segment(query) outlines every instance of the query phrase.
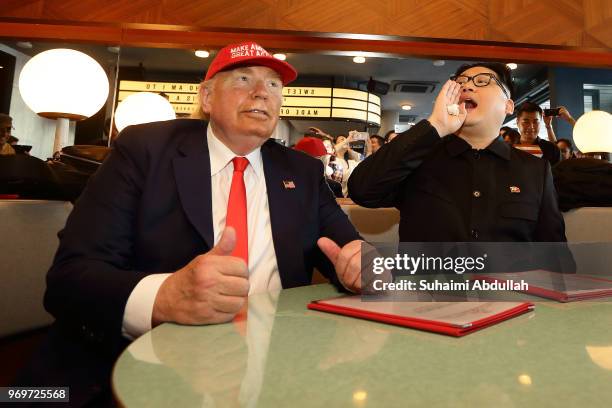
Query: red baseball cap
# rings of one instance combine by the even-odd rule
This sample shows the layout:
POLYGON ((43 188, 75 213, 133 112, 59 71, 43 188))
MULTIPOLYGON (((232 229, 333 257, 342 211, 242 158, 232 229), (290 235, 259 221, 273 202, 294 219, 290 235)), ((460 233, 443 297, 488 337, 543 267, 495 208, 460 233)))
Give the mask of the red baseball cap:
POLYGON ((298 73, 291 65, 272 56, 262 47, 254 42, 244 42, 237 44, 230 44, 220 50, 208 68, 205 79, 206 80, 211 78, 219 72, 234 68, 241 66, 265 66, 271 68, 280 75, 283 85, 286 85, 296 79, 298 73))
POLYGON ((314 157, 319 157, 327 155, 327 151, 324 144, 320 139, 313 137, 303 137, 294 147, 294 149, 304 152, 314 157))

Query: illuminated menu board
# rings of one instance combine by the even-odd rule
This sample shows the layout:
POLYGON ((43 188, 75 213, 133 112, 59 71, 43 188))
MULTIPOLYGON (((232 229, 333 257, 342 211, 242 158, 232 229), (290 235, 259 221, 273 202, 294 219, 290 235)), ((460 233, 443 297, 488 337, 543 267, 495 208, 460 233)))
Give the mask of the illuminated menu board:
POLYGON ((283 101, 280 116, 287 118, 320 118, 356 120, 366 122, 371 125, 380 126, 381 118, 380 97, 364 91, 340 88, 314 87, 284 87, 283 92, 283 101))
POLYGON ((196 107, 198 91, 200 83, 177 83, 159 82, 131 81, 121 80, 119 84, 118 102, 122 101, 129 95, 140 92, 150 92, 159 94, 163 94, 167 97, 173 108, 177 114, 188 115, 192 113, 196 107))
MULTIPOLYGON (((381 104, 380 97, 364 91, 340 88, 318 87, 283 87, 283 101, 280 111, 281 118, 308 119, 341 119, 362 121, 371 125, 380 126, 381 120, 381 104)), ((161 82, 127 81, 122 80, 119 85, 118 102, 122 101, 131 94, 144 91, 162 94, 167 97, 177 114, 191 114, 196 107, 199 87, 199 83, 173 83, 161 82)))

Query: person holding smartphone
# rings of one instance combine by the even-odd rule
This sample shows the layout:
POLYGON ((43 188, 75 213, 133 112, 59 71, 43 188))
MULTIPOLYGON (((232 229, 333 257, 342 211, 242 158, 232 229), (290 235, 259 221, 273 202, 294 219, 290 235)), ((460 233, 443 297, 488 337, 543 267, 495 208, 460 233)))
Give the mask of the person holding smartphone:
POLYGON ((561 160, 561 154, 554 141, 556 140, 552 127, 547 127, 547 131, 549 135, 549 140, 545 140, 538 137, 541 121, 544 117, 544 111, 540 106, 532 102, 528 101, 522 104, 517 110, 517 124, 521 137, 519 142, 523 145, 538 145, 542 152, 542 157, 549 162, 551 166, 557 163, 561 160), (551 131, 552 133, 552 141, 551 138, 551 131))
POLYGON ((557 139, 554 130, 552 126, 552 122, 555 117, 559 117, 563 119, 573 127, 575 125, 576 121, 569 112, 566 107, 562 106, 552 109, 543 109, 543 119, 547 133, 549 141, 553 143, 557 143, 557 139))

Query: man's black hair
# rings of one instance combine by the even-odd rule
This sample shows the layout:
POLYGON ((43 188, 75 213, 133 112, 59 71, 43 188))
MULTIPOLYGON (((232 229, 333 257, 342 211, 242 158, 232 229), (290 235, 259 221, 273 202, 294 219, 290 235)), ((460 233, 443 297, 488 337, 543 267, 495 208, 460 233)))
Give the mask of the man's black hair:
POLYGON ((516 115, 517 119, 525 112, 538 112, 540 115, 540 117, 543 117, 543 111, 541 107, 537 104, 528 100, 520 105, 516 111, 516 115))
POLYGON ((396 133, 394 129, 387 131, 384 136, 383 139, 386 141, 384 142, 388 142, 389 136, 394 133, 396 133))
POLYGON ((573 150, 573 146, 572 142, 568 139, 564 138, 558 138, 556 144, 560 143, 558 142, 563 142, 567 144, 570 148, 570 150, 573 150))
POLYGON ((375 135, 370 136, 370 139, 376 139, 378 140, 380 145, 382 146, 385 142, 385 139, 379 135, 375 134, 375 135))
POLYGON ((505 85, 510 95, 510 99, 514 99, 514 88, 511 74, 511 70, 503 63, 491 62, 478 62, 476 63, 464 64, 456 70, 455 75, 459 75, 463 73, 467 70, 471 68, 478 67, 482 67, 487 68, 493 71, 497 76, 501 83, 505 85))

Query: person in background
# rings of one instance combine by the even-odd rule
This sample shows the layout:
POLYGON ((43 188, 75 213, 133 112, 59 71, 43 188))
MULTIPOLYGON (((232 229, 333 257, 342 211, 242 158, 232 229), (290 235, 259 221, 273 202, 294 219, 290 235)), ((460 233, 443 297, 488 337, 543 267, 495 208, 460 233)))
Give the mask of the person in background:
POLYGON ((326 139, 322 139, 323 144, 326 149, 327 155, 332 156, 336 155, 335 154, 334 144, 332 140, 326 139))
POLYGON ((331 135, 316 127, 308 127, 308 132, 316 137, 317 137, 324 141, 329 141, 333 142, 334 138, 331 135))
POLYGON ((350 133, 349 136, 342 135, 338 135, 335 139, 335 144, 334 148, 336 152, 337 157, 341 158, 347 161, 352 160, 359 161, 361 158, 358 152, 354 151, 349 144, 353 141, 353 137, 350 133))
POLYGON ((553 142, 539 138, 540 123, 543 117, 543 111, 540 106, 532 102, 526 101, 517 109, 517 124, 521 136, 520 143, 526 145, 538 145, 542 152, 542 158, 548 161, 552 166, 561 160, 561 155, 559 150, 553 142))
POLYGON ((568 139, 562 138, 557 140, 557 147, 558 147, 561 153, 561 160, 566 160, 571 158, 575 158, 576 156, 572 147, 572 142, 568 139))
POLYGON ((384 144, 385 142, 384 138, 378 135, 374 135, 370 136, 372 154, 376 153, 384 144))
POLYGON ((324 165, 324 172, 326 176, 326 180, 329 186, 336 198, 343 198, 342 189, 342 184, 330 178, 333 172, 331 168, 327 166, 327 162, 326 157, 328 156, 328 152, 322 140, 318 138, 305 136, 297 142, 294 148, 296 150, 301 151, 309 155, 322 161, 324 165))
POLYGON ((502 137, 505 142, 511 145, 515 145, 520 143, 520 133, 516 129, 508 127, 508 128, 504 133, 502 137))
POLYGON ((499 135, 503 138, 508 130, 512 129, 512 128, 508 126, 504 126, 500 128, 499 135))
POLYGON ((30 152, 31 146, 23 146, 19 145, 19 139, 12 135, 8 137, 7 143, 12 146, 16 153, 17 154, 19 154, 30 155, 29 150, 30 152))
POLYGON ((333 166, 334 170, 332 178, 342 184, 342 188, 343 196, 346 197, 348 192, 347 187, 348 180, 353 170, 361 160, 361 155, 349 147, 353 139, 352 133, 348 136, 340 135, 336 136, 334 149, 336 153, 333 166))
POLYGON ((4 156, 9 155, 15 155, 16 152, 9 142, 8 143, 13 128, 12 123, 12 117, 7 114, 0 113, 0 155, 4 156))
POLYGON ((397 134, 394 130, 390 130, 385 134, 384 139, 385 143, 390 143, 397 135, 397 134))

